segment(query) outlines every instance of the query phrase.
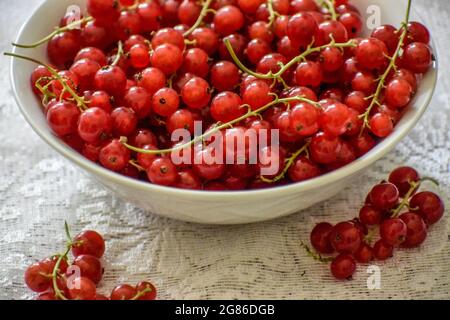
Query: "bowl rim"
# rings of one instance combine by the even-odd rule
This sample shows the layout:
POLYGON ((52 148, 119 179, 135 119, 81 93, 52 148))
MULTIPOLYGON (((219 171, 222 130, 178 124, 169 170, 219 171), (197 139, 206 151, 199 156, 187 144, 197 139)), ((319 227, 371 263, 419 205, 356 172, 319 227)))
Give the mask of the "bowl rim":
MULTIPOLYGON (((223 201, 232 201, 238 196, 253 198, 268 195, 275 196, 279 194, 298 193, 323 187, 330 183, 352 175, 371 165, 385 155, 411 131, 426 111, 433 97, 436 88, 438 76, 438 60, 436 47, 432 38, 430 45, 434 55, 432 68, 433 72, 431 87, 426 94, 424 103, 418 107, 413 117, 403 124, 402 130, 396 130, 389 136, 383 139, 371 150, 366 154, 345 166, 309 180, 269 188, 235 191, 212 191, 183 189, 158 185, 131 178, 109 170, 87 159, 67 145, 60 139, 49 132, 41 129, 24 107, 17 88, 15 84, 16 64, 17 59, 12 58, 10 64, 10 81, 16 103, 25 119, 35 132, 48 144, 60 154, 86 171, 102 177, 120 185, 124 184, 131 188, 136 188, 151 192, 161 192, 175 196, 201 198, 201 200, 212 200, 219 199, 223 201)), ((19 29, 15 42, 19 44, 25 30, 36 12, 46 5, 48 1, 43 1, 29 16, 19 29)), ((12 52, 16 53, 21 49, 13 47, 12 52)))

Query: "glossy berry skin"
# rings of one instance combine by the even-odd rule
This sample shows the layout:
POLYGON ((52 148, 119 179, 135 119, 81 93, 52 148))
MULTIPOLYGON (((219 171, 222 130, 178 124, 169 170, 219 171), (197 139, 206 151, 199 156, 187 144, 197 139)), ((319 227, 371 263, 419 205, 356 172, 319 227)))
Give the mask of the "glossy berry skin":
POLYGON ((240 78, 239 69, 232 62, 226 61, 220 61, 212 66, 210 74, 210 79, 212 86, 220 91, 228 91, 232 90, 239 84, 240 78))
POLYGON ((157 114, 164 117, 167 117, 173 114, 178 108, 180 104, 180 100, 178 94, 174 89, 165 87, 160 89, 153 95, 152 100, 152 110, 157 114))
POLYGON ((373 187, 369 194, 370 203, 380 210, 388 210, 393 208, 398 202, 399 196, 399 192, 396 186, 391 183, 382 183, 373 187))
POLYGON ((138 300, 156 300, 157 294, 157 290, 155 286, 152 283, 148 282, 141 282, 137 284, 136 289, 137 293, 142 292, 145 290, 152 290, 139 297, 138 300))
POLYGON ((299 157, 289 169, 288 174, 290 179, 294 182, 298 182, 308 180, 316 177, 320 175, 322 171, 321 171, 320 167, 309 159, 305 157, 299 157))
POLYGON ((112 118, 107 112, 100 108, 94 107, 95 108, 90 108, 82 113, 79 119, 78 126, 78 133, 81 138, 88 143, 93 143, 101 141, 106 140, 112 131, 112 118))
POLYGON ((177 47, 182 51, 186 48, 185 47, 184 39, 181 33, 173 28, 165 28, 158 30, 153 37, 151 42, 152 48, 156 48, 161 45, 164 44, 171 44, 177 47))
POLYGON ((444 204, 442 200, 439 196, 432 192, 425 191, 416 194, 411 198, 410 202, 410 206, 413 211, 421 215, 421 216, 428 225, 432 225, 440 220, 444 214, 444 204))
POLYGON ((340 253, 353 253, 360 247, 362 240, 362 236, 361 232, 353 223, 349 222, 341 222, 334 226, 329 235, 331 244, 336 251, 340 253))
POLYGON ((244 17, 241 11, 237 7, 230 5, 221 8, 217 11, 214 17, 214 30, 218 33, 224 36, 229 35, 237 31, 243 27, 244 23, 244 17))
POLYGON ((116 66, 106 66, 99 70, 96 74, 94 79, 95 89, 98 90, 104 91, 112 96, 116 96, 120 97, 124 93, 126 86, 127 79, 125 73, 120 67, 116 66))
POLYGON ((382 239, 379 239, 375 244, 373 248, 373 252, 375 259, 382 261, 391 258, 393 255, 394 247, 391 245, 387 243, 382 239))
POLYGON ((311 156, 314 161, 320 164, 330 164, 336 161, 338 153, 341 147, 341 142, 338 137, 331 136, 322 132, 320 132, 313 136, 311 141, 310 150, 311 156))
POLYGON ((166 86, 166 77, 162 71, 156 68, 151 67, 145 69, 140 73, 136 75, 137 85, 146 89, 149 94, 152 95, 158 90, 166 86))
POLYGON ((103 238, 100 234, 95 231, 88 230, 81 233, 74 237, 73 242, 74 244, 72 248, 72 254, 76 257, 83 255, 91 255, 97 258, 101 258, 103 256, 105 249, 105 243, 103 238))
POLYGON ((351 279, 351 278, 356 270, 356 263, 354 259, 351 255, 347 254, 340 254, 333 260, 330 266, 330 270, 332 274, 336 279, 341 280, 346 280, 351 279))
POLYGON ((80 270, 80 275, 89 279, 96 284, 98 284, 102 278, 103 274, 103 270, 102 265, 100 261, 97 257, 90 255, 84 255, 84 254, 76 257, 73 262, 73 266, 77 266, 80 270))
POLYGON ((211 103, 210 110, 212 116, 215 120, 220 122, 225 123, 244 115, 246 111, 245 108, 242 108, 242 101, 239 95, 229 91, 225 91, 220 93, 214 97, 211 103))
POLYGON ((139 119, 142 119, 150 115, 152 108, 152 102, 150 93, 143 87, 133 86, 127 91, 124 97, 123 102, 125 106, 131 109, 135 112, 139 119))
POLYGON ((120 107, 113 110, 111 114, 112 124, 113 131, 115 135, 120 136, 128 136, 135 132, 138 122, 138 118, 136 114, 131 108, 120 107))
POLYGON ((310 61, 306 61, 299 64, 296 69, 295 74, 295 78, 297 86, 315 87, 319 86, 322 82, 323 76, 322 70, 319 63, 314 62, 310 61))
POLYGON ((110 300, 132 300, 137 294, 137 289, 127 284, 121 284, 123 285, 116 286, 112 291, 110 296, 110 300))
POLYGON ((318 29, 318 25, 316 21, 312 15, 306 12, 301 12, 292 16, 289 20, 287 26, 287 35, 293 43, 295 43, 300 46, 305 46, 309 45, 312 41, 314 36, 318 29))
POLYGON ((147 67, 150 63, 150 57, 148 48, 144 45, 140 44, 136 44, 130 48, 129 53, 129 57, 130 63, 133 67, 137 69, 141 69, 147 67))
POLYGON ((298 135, 307 137, 313 135, 319 131, 319 121, 321 114, 319 109, 315 106, 308 103, 303 103, 303 102, 296 105, 292 110, 290 117, 290 126, 298 135))
MULTIPOLYGON (((32 73, 30 79, 33 91, 36 95, 41 93, 40 91, 35 85, 40 78, 45 77, 51 77, 52 75, 50 71, 45 67, 40 65, 41 66, 36 67, 32 73)), ((44 86, 50 81, 48 80, 42 81, 44 80, 42 80, 38 83, 42 86, 44 86)))
POLYGON ((365 225, 371 226, 374 225, 379 225, 382 221, 384 215, 382 211, 369 204, 367 204, 363 207, 362 207, 359 213, 359 218, 361 222, 365 225))
POLYGON ((211 96, 211 89, 207 81, 199 77, 194 77, 186 83, 183 87, 181 91, 181 97, 183 102, 189 107, 193 109, 200 109, 206 106, 210 102, 211 96))
POLYGON ((410 212, 402 214, 399 218, 406 224, 407 228, 407 233, 405 241, 402 243, 402 247, 411 248, 419 247, 425 240, 427 236, 427 226, 420 215, 410 212))
POLYGON ((339 18, 339 22, 343 25, 347 31, 348 36, 351 38, 358 36, 362 29, 363 24, 362 21, 361 17, 358 13, 352 12, 346 12, 342 14, 341 14, 339 18))
POLYGON ((418 22, 412 21, 407 24, 407 32, 406 42, 409 43, 416 42, 420 42, 424 44, 429 44, 430 40, 430 34, 427 28, 422 24, 418 22))
POLYGON ((176 182, 177 178, 177 170, 175 166, 170 159, 164 158, 155 159, 147 170, 147 174, 150 181, 155 184, 167 186, 172 185, 176 182))
POLYGON ((47 46, 47 52, 50 62, 59 68, 68 67, 75 57, 81 48, 81 40, 80 33, 74 30, 73 30, 60 33, 51 38, 47 46))
POLYGON ((256 110, 271 102, 272 98, 269 94, 270 92, 270 88, 266 81, 260 80, 255 80, 246 86, 242 95, 242 99, 243 103, 249 105, 252 110, 256 110))
POLYGON ((400 198, 401 197, 405 196, 411 188, 411 183, 415 183, 419 182, 420 178, 419 174, 414 168, 408 167, 399 167, 390 173, 388 181, 396 186, 399 191, 400 198))
POLYGON ((341 103, 335 103, 326 107, 322 113, 320 119, 320 124, 323 131, 328 134, 334 136, 338 136, 343 134, 349 129, 352 114, 349 108, 345 105, 341 103))
POLYGON ((355 260, 359 263, 368 263, 373 260, 373 255, 374 257, 373 250, 368 244, 364 243, 363 242, 359 248, 358 248, 354 254, 354 256, 355 260))
POLYGON ((110 113, 112 109, 111 96, 106 93, 107 92, 101 91, 95 91, 88 97, 85 96, 89 102, 88 106, 91 107, 96 107, 100 108, 109 113, 110 113))
POLYGON ((369 121, 369 124, 371 132, 376 136, 380 138, 382 138, 386 137, 392 133, 394 129, 394 126, 391 118, 388 114, 384 113, 377 113, 371 117, 369 121))
POLYGON ((168 43, 164 43, 155 48, 151 55, 151 65, 155 68, 160 70, 167 76, 169 76, 177 71, 181 66, 183 62, 183 58, 182 51, 176 46, 172 44, 168 43))
POLYGON ((386 103, 392 108, 400 108, 404 107, 409 104, 413 94, 413 89, 408 81, 401 79, 394 79, 388 83, 387 87, 385 91, 385 95, 386 103))
POLYGON ((364 68, 371 70, 376 69, 380 69, 386 64, 388 52, 386 45, 381 41, 375 38, 369 38, 361 41, 358 45, 355 51, 355 55, 359 65, 364 68))
POLYGON ((207 53, 203 50, 199 48, 191 48, 184 53, 183 63, 180 71, 187 73, 191 73, 202 78, 206 78, 209 72, 209 66, 208 61, 209 57, 207 53))
POLYGON ((408 45, 404 50, 403 54, 401 58, 401 62, 402 66, 411 71, 415 73, 424 73, 431 67, 432 63, 432 52, 429 46, 425 44, 419 42, 415 42, 408 45))
POLYGON ((128 165, 131 155, 130 150, 123 145, 118 139, 114 139, 108 144, 103 147, 100 151, 99 157, 99 161, 104 167, 113 171, 120 171, 124 169, 128 165))
POLYGON ((70 71, 75 74, 79 82, 78 89, 80 92, 91 89, 94 87, 94 78, 96 74, 101 67, 97 62, 89 59, 82 59, 77 61, 71 66, 70 71))
POLYGON ((207 54, 212 55, 218 50, 219 45, 219 41, 218 36, 216 32, 210 28, 205 27, 201 27, 195 29, 190 36, 189 39, 195 41, 195 46, 204 50, 207 54))
POLYGON ((180 109, 182 110, 178 110, 174 113, 168 118, 166 124, 167 130, 171 135, 175 130, 179 129, 183 129, 187 130, 191 133, 195 132, 194 131, 194 119, 193 115, 191 111, 184 109, 180 109))
POLYGON ((397 218, 391 218, 383 221, 380 227, 380 235, 383 240, 388 244, 394 246, 398 246, 404 242, 406 238, 407 234, 407 227, 405 223, 401 219, 397 218))
POLYGON ((95 300, 96 296, 96 287, 94 282, 93 282, 89 279, 85 277, 79 277, 81 278, 74 279, 72 285, 73 285, 72 289, 69 285, 68 291, 70 299, 75 300, 95 300))
POLYGON ((331 21, 326 21, 319 24, 318 28, 314 37, 316 46, 321 46, 330 43, 334 39, 338 43, 343 43, 348 41, 348 36, 347 31, 343 24, 338 21, 329 20, 331 21))
POLYGON ((399 38, 399 33, 398 35, 397 30, 394 26, 390 25, 383 25, 374 29, 371 35, 372 38, 375 38, 383 42, 386 46, 390 55, 392 55, 396 50, 400 39, 399 38))
POLYGON ((52 277, 51 279, 51 274, 53 270, 51 269, 45 264, 41 262, 37 262, 28 267, 25 273, 25 283, 29 289, 35 292, 43 292, 47 290, 51 285, 52 277))
POLYGON ((80 116, 80 111, 76 105, 71 102, 62 101, 55 104, 48 109, 47 114, 47 121, 50 127, 54 133, 58 136, 62 137, 76 132, 78 120, 80 116))
POLYGON ((333 227, 330 223, 323 222, 316 225, 312 231, 310 235, 310 241, 315 250, 316 250, 320 253, 325 254, 330 254, 334 252, 334 249, 330 241, 330 233, 333 227))

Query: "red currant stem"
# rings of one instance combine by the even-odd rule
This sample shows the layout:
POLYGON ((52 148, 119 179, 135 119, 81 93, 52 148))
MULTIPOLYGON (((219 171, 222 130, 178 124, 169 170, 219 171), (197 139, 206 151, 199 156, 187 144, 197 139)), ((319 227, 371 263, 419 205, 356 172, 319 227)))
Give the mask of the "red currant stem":
POLYGON ((440 185, 438 181, 434 178, 430 177, 423 177, 420 179, 420 183, 421 182, 427 181, 432 183, 437 187, 441 186, 440 185))
POLYGON ((72 243, 72 238, 70 233, 70 229, 68 224, 66 220, 64 223, 64 225, 65 233, 69 242, 72 243))
POLYGON ((240 122, 252 116, 259 116, 259 114, 273 106, 282 103, 286 103, 298 101, 301 102, 301 101, 310 103, 311 100, 304 98, 300 96, 284 98, 281 99, 277 98, 271 102, 260 108, 254 111, 250 110, 244 115, 226 123, 218 123, 215 127, 201 135, 195 137, 190 141, 188 142, 169 149, 153 150, 148 150, 139 148, 132 146, 127 143, 128 139, 124 136, 120 137, 120 142, 129 149, 133 151, 138 153, 149 154, 158 154, 156 155, 166 154, 184 149, 204 140, 208 137, 217 132, 223 129, 230 128, 235 124, 240 122))
POLYGON ((395 218, 398 217, 401 212, 401 211, 405 206, 409 207, 409 202, 411 197, 420 185, 421 181, 416 181, 418 182, 410 182, 410 187, 408 191, 402 199, 402 200, 398 206, 391 211, 391 217, 395 218))
POLYGON ((208 13, 209 11, 209 6, 211 5, 212 1, 213 0, 205 0, 202 4, 202 9, 197 20, 196 21, 183 35, 185 37, 189 36, 197 27, 199 27, 208 13))
POLYGON ((369 122, 369 117, 372 110, 375 105, 381 105, 380 96, 382 92, 385 87, 385 82, 391 71, 391 70, 396 68, 396 61, 399 56, 405 40, 407 33, 407 25, 409 21, 412 0, 408 0, 407 12, 406 13, 405 21, 403 22, 401 27, 403 30, 401 34, 397 48, 392 57, 389 58, 390 62, 387 68, 381 77, 379 78, 377 88, 371 99, 371 103, 364 113, 359 117, 363 119, 364 124, 361 130, 360 135, 362 135, 365 129, 370 127, 369 122))
POLYGON ((353 39, 347 42, 343 43, 337 43, 333 40, 329 44, 317 47, 312 47, 311 45, 301 54, 295 57, 283 66, 278 72, 274 73, 270 71, 266 74, 257 73, 246 67, 239 59, 233 49, 231 43, 229 39, 224 39, 223 41, 233 60, 240 69, 244 72, 257 78, 262 79, 280 79, 283 74, 294 65, 299 62, 306 59, 305 58, 309 55, 313 53, 318 52, 328 47, 343 48, 356 46, 356 41, 353 39))
POLYGON ((134 160, 130 160, 129 163, 131 165, 137 169, 138 169, 138 171, 142 172, 147 171, 135 161, 134 160))
POLYGON ((119 41, 118 43, 118 47, 116 56, 114 60, 111 65, 112 66, 116 66, 119 62, 121 58, 124 54, 123 46, 122 41, 119 41))
POLYGON ((309 256, 310 256, 315 260, 319 261, 323 263, 328 263, 332 261, 334 259, 332 258, 325 258, 323 257, 318 253, 314 251, 302 241, 300 241, 300 246, 305 249, 305 250, 309 256))
POLYGON ((132 298, 130 299, 133 300, 140 300, 138 299, 144 296, 144 295, 153 291, 154 290, 150 287, 146 287, 144 290, 140 291, 132 298))
POLYGON ((260 178, 263 182, 270 183, 274 183, 279 181, 283 179, 290 168, 294 163, 298 156, 305 152, 308 152, 308 148, 310 144, 310 141, 307 141, 303 146, 303 147, 298 150, 289 157, 285 162, 286 163, 284 168, 283 169, 283 170, 279 175, 272 179, 268 179, 262 176, 260 178))
POLYGON ((269 13, 269 18, 268 27, 271 27, 275 21, 275 20, 279 14, 274 10, 273 5, 273 0, 267 0, 267 6, 269 13))
POLYGON ((36 63, 37 64, 44 66, 61 84, 66 91, 70 94, 77 103, 77 105, 82 112, 87 109, 87 107, 83 98, 78 96, 77 94, 58 73, 55 69, 48 65, 36 59, 21 55, 18 54, 5 52, 4 55, 21 59, 36 63))
POLYGON ((368 234, 364 237, 363 241, 370 245, 375 235, 378 234, 378 229, 376 228, 371 228, 373 229, 369 229, 368 234))
POLYGON ((62 261, 67 258, 67 256, 70 251, 72 247, 73 246, 69 243, 64 254, 60 255, 56 263, 52 273, 52 281, 53 287, 55 294, 56 297, 62 300, 68 300, 59 288, 57 282, 59 268, 62 261))
POLYGON ((56 35, 63 32, 71 30, 80 25, 91 21, 94 19, 91 17, 85 17, 85 18, 78 20, 72 22, 63 27, 58 27, 51 33, 37 42, 30 44, 22 44, 12 43, 12 45, 17 47, 24 48, 35 48, 47 42, 56 35))
POLYGON ((322 2, 322 6, 326 7, 326 8, 331 16, 332 21, 333 20, 337 20, 337 14, 335 8, 335 1, 333 0, 323 0, 322 2))

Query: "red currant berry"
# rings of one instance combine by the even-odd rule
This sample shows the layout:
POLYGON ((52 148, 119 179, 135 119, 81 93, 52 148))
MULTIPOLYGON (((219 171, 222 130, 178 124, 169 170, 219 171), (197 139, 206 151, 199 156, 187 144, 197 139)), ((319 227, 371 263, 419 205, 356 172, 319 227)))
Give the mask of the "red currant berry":
POLYGON ((100 234, 95 231, 88 230, 81 233, 74 237, 73 241, 72 254, 76 257, 84 254, 91 255, 100 259, 103 255, 105 250, 105 243, 103 238, 100 234))
POLYGON ((96 296, 96 286, 94 282, 93 282, 89 279, 85 277, 78 277, 80 278, 73 279, 71 284, 68 289, 68 291, 70 299, 75 300, 95 300, 96 296))
POLYGON ((78 132, 77 131, 77 125, 80 115, 80 110, 75 104, 71 102, 62 101, 55 104, 48 109, 47 114, 47 121, 50 127, 55 134, 61 137, 78 132))
POLYGON ((136 290, 139 294, 140 292, 149 291, 147 292, 141 296, 140 296, 138 300, 156 300, 157 292, 156 288, 155 287, 152 283, 146 282, 141 282, 136 286, 136 290))
POLYGON ((332 262, 330 266, 330 269, 332 274, 336 279, 341 280, 351 279, 356 270, 356 263, 354 259, 351 255, 345 254, 341 254, 335 258, 332 262))
POLYGON ((410 167, 400 167, 391 172, 389 176, 389 182, 393 184, 398 188, 400 197, 404 197, 407 194, 411 187, 411 184, 419 182, 420 178, 419 173, 414 169, 410 167))
POLYGON ((53 271, 48 265, 41 262, 37 262, 28 267, 25 273, 25 282, 29 289, 35 292, 43 292, 49 289, 51 285, 52 279, 51 275, 53 271))
POLYGON ((155 184, 167 186, 173 185, 177 179, 177 170, 175 166, 170 159, 162 158, 158 158, 153 161, 150 166, 147 170, 147 174, 150 181, 155 184))
POLYGON ((198 77, 194 77, 186 83, 183 87, 181 91, 181 97, 184 103, 189 107, 193 109, 200 109, 206 107, 210 101, 211 97, 211 89, 208 82, 203 79, 198 77))
POLYGON ((224 91, 215 96, 212 101, 210 109, 211 115, 215 120, 224 123, 228 122, 237 118, 245 114, 246 110, 242 106, 242 101, 239 95, 229 91, 224 91))
POLYGON ((358 45, 355 51, 355 55, 357 59, 360 66, 368 70, 379 69, 383 68, 386 64, 388 53, 386 45, 381 41, 375 38, 369 38, 361 41, 358 45))
POLYGON ((178 94, 174 89, 165 87, 167 88, 162 88, 155 93, 152 98, 152 108, 155 113, 163 117, 167 117, 173 114, 179 107, 180 101, 178 94))
POLYGON ((442 217, 444 213, 444 204, 442 200, 439 196, 434 193, 425 191, 418 193, 411 198, 410 202, 410 206, 413 211, 421 215, 421 216, 428 225, 431 225, 439 221, 442 217))
POLYGON ((166 75, 170 75, 176 72, 181 66, 183 62, 183 58, 182 51, 176 46, 172 44, 168 43, 164 43, 155 48, 151 55, 151 62, 152 66, 162 71, 166 75))
POLYGON ((118 136, 128 136, 134 133, 137 127, 138 119, 137 115, 132 109, 123 107, 115 108, 111 115, 113 132, 118 136))
POLYGON ((129 89, 126 93, 124 97, 124 101, 123 102, 125 106, 131 109, 135 112, 139 119, 142 119, 150 115, 152 106, 151 95, 145 88, 141 87, 134 86, 129 89))
POLYGON ((120 171, 124 169, 128 165, 131 155, 130 150, 123 145, 118 139, 114 139, 100 150, 99 159, 100 162, 104 167, 113 171, 120 171))
POLYGON ((354 257, 357 262, 362 263, 368 263, 373 260, 373 255, 374 257, 373 250, 368 244, 364 243, 362 243, 360 247, 358 248, 354 254, 354 257))
MULTIPOLYGON (((96 284, 98 284, 102 278, 103 274, 103 270, 102 265, 100 261, 97 257, 90 255, 84 255, 84 254, 76 257, 72 265, 78 267, 80 271, 80 275, 89 279, 96 284)), ((71 276, 70 274, 67 276, 71 276)))
POLYGON ((387 243, 393 246, 398 246, 405 241, 407 233, 407 227, 405 223, 401 219, 397 218, 392 218, 383 221, 380 227, 380 235, 383 240, 387 243))
POLYGON ((391 245, 387 243, 382 239, 379 239, 375 244, 373 248, 373 252, 374 256, 377 260, 382 260, 380 261, 386 260, 392 257, 393 255, 394 247, 391 245))
POLYGON ((369 204, 367 204, 363 207, 362 207, 359 213, 359 218, 361 222, 365 225, 371 226, 374 225, 379 225, 382 221, 384 216, 383 211, 380 210, 369 204))
POLYGON ((135 288, 130 285, 126 284, 121 284, 123 285, 116 286, 112 291, 110 297, 111 300, 130 300, 134 298, 137 294, 137 292, 136 288, 135 288))
POLYGON ((310 61, 306 61, 299 64, 296 69, 295 74, 295 78, 297 86, 305 86, 316 87, 320 85, 323 79, 322 70, 319 63, 314 62, 310 61))
POLYGON ((233 33, 237 31, 243 27, 244 23, 244 16, 240 10, 236 6, 228 5, 218 9, 214 17, 214 30, 218 33, 225 36, 233 33))
POLYGON ((392 133, 394 129, 394 125, 392 120, 390 116, 385 113, 377 113, 370 118, 369 122, 369 126, 372 133, 378 137, 382 138, 386 137, 392 133))
POLYGON ((125 90, 127 81, 126 75, 123 70, 119 67, 115 66, 106 66, 99 70, 96 74, 94 80, 96 90, 104 91, 110 95, 118 97, 122 96, 125 90))
POLYGON ((403 247, 412 248, 419 247, 425 240, 427 236, 427 227, 421 216, 415 213, 408 212, 403 214, 399 217, 407 226, 407 233, 405 241, 402 244, 403 247))
POLYGON ((360 247, 362 240, 362 236, 361 232, 353 223, 349 222, 342 222, 334 226, 330 233, 330 240, 331 244, 336 251, 340 253, 353 253, 360 247))
POLYGON ((97 107, 92 107, 82 113, 79 119, 78 126, 78 133, 81 138, 88 143, 93 143, 105 140, 108 138, 112 131, 112 118, 107 112, 102 109, 97 107))
POLYGON ((320 253, 325 254, 330 254, 334 252, 334 249, 331 244, 330 239, 330 233, 333 227, 330 223, 323 222, 316 225, 312 231, 310 237, 310 241, 315 250, 316 250, 320 253))
POLYGON ((213 87, 220 91, 230 91, 234 89, 239 83, 240 79, 239 69, 232 62, 226 61, 220 61, 213 65, 211 69, 210 78, 211 83, 213 87))
POLYGON ((424 73, 431 67, 432 63, 432 52, 429 46, 425 44, 419 42, 415 42, 408 45, 404 50, 403 54, 401 58, 401 65, 407 69, 415 73, 424 73))

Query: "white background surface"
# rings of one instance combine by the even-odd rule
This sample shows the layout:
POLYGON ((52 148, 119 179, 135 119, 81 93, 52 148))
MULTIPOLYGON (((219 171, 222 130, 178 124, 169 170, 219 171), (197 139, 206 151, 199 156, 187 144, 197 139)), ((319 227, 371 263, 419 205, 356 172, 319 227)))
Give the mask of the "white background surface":
MULTIPOLYGON (((154 281, 160 292, 160 298, 171 299, 224 298, 403 298, 450 298, 450 250, 447 238, 449 229, 445 220, 431 230, 432 235, 421 250, 399 252, 394 260, 380 264, 382 279, 381 290, 371 291, 366 288, 366 267, 360 267, 354 281, 343 283, 334 281, 329 275, 328 267, 311 260, 299 246, 299 240, 308 241, 309 232, 315 223, 324 220, 335 222, 355 216, 370 186, 384 178, 393 167, 405 164, 414 166, 425 175, 437 177, 441 182, 441 193, 449 205, 450 175, 450 149, 449 58, 450 2, 446 0, 414 0, 413 4, 427 23, 437 44, 440 61, 440 78, 436 94, 427 113, 410 135, 387 157, 378 162, 370 172, 335 198, 290 217, 256 225, 224 227, 202 226, 163 219, 123 203, 99 185, 84 176, 39 139, 25 122, 15 105, 9 85, 9 58, 0 56, 0 299, 21 299, 34 297, 23 285, 23 271, 30 263, 62 250, 64 243, 63 221, 68 220, 73 226, 73 233, 85 229, 95 229, 104 234, 107 240, 107 249, 105 257, 106 273, 100 290, 106 293, 118 282, 134 283, 146 279, 154 281)), ((0 0, 0 52, 7 50, 19 27, 41 0, 0 0)))

